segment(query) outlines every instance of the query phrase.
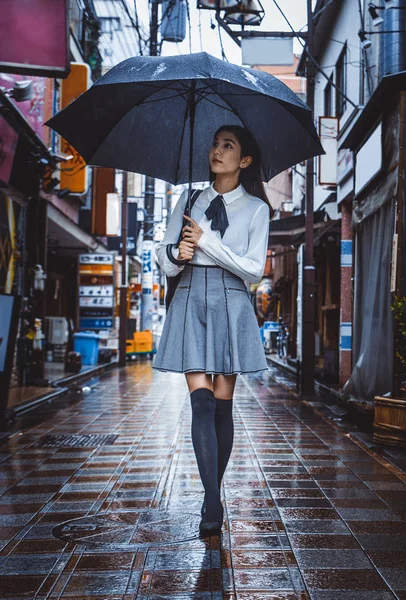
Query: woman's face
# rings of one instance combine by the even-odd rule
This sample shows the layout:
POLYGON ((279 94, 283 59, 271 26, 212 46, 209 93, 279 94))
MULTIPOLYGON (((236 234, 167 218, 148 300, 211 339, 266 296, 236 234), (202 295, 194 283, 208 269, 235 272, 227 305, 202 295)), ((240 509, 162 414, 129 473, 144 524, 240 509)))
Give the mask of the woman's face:
POLYGON ((214 174, 238 174, 241 168, 247 167, 252 161, 251 157, 241 157, 241 146, 237 138, 234 134, 227 131, 220 131, 213 140, 213 143, 209 153, 210 168, 214 174))

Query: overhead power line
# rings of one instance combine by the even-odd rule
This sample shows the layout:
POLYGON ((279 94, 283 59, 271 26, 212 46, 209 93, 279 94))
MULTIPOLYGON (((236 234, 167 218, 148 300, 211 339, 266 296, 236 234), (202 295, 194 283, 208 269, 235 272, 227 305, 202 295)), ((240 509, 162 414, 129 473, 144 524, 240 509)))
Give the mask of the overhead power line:
MULTIPOLYGON (((355 108, 357 108, 357 106, 331 79, 323 70, 316 60, 308 50, 305 43, 303 41, 297 34, 296 37, 306 53, 307 56, 313 64, 317 70, 326 80, 330 82, 333 88, 347 101, 355 108)), ((273 0, 275 5, 278 10, 293 33, 295 33, 295 31, 289 20, 279 5, 277 0, 273 0)))

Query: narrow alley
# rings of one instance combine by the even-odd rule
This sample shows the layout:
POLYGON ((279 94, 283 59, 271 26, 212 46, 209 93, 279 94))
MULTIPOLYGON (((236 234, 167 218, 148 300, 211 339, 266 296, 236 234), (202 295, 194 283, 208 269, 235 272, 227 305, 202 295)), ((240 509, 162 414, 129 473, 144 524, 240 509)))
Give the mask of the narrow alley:
POLYGON ((235 443, 222 490, 225 512, 223 535, 199 540, 198 529, 203 492, 190 439, 190 402, 183 376, 153 372, 149 361, 105 374, 88 393, 73 392, 20 418, 10 434, 1 438, 1 512, 0 598, 58 598, 104 600, 182 599, 247 600, 375 600, 406 599, 406 486, 403 476, 366 451, 303 404, 292 391, 276 382, 271 371, 263 375, 239 377, 235 395, 235 443))

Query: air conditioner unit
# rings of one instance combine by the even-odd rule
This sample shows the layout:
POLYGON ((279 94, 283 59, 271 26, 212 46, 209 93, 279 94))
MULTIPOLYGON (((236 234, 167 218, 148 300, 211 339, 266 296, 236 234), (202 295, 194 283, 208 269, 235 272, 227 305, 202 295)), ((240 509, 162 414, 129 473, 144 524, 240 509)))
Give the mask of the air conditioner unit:
POLYGON ((47 324, 48 340, 48 344, 56 345, 67 344, 69 335, 68 324, 68 320, 64 317, 46 317, 47 324))

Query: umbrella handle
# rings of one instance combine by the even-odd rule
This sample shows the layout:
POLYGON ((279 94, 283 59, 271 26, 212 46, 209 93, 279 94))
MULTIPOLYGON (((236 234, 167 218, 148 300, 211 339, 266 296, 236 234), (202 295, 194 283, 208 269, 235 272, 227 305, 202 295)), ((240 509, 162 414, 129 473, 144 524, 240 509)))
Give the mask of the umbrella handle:
POLYGON ((181 266, 185 265, 189 263, 189 259, 184 259, 180 260, 175 258, 172 253, 172 248, 174 247, 178 247, 177 244, 171 244, 173 243, 166 245, 166 253, 168 258, 171 262, 177 266, 181 266))

